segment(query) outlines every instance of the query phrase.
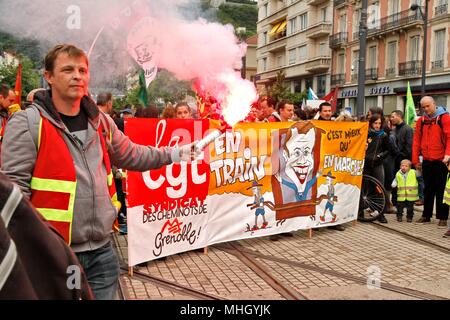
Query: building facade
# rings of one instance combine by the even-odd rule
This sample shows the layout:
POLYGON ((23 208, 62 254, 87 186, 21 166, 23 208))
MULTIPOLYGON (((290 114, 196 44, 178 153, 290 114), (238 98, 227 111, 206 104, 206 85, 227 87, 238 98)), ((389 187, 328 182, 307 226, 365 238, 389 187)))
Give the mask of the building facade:
POLYGON ((257 40, 258 39, 257 34, 246 39, 247 47, 247 49, 245 59, 246 59, 245 68, 246 72, 245 73, 245 78, 250 81, 254 82, 257 70, 256 56, 257 40))
POLYGON ((257 66, 256 83, 259 91, 264 92, 274 81, 278 72, 283 71, 292 93, 301 92, 310 86, 320 98, 330 92, 330 80, 331 52, 328 40, 332 30, 333 3, 329 0, 258 0, 258 21, 257 25, 258 43, 256 52, 257 66))
MULTIPOLYGON (((368 9, 365 81, 365 111, 372 107, 382 107, 386 115, 397 109, 404 110, 407 84, 410 83, 416 106, 420 100, 422 69, 422 56, 424 28, 424 20, 419 10, 410 10, 412 4, 417 4, 424 9, 425 0, 369 0, 368 9)), ((335 0, 333 12, 333 33, 330 37, 330 46, 332 50, 331 87, 339 86, 338 105, 342 108, 346 108, 354 114, 356 113, 356 99, 358 91, 359 33, 361 5, 361 0, 335 0)), ((449 46, 450 16, 447 0, 429 0, 427 36, 426 75, 426 94, 433 96, 438 105, 446 106, 450 104, 450 57, 449 46)))

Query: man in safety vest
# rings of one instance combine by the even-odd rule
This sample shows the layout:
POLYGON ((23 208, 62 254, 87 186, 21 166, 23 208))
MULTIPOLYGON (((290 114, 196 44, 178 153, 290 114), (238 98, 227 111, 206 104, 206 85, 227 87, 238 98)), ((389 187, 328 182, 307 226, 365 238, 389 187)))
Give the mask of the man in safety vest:
POLYGON ((418 172, 411 168, 412 164, 410 160, 405 159, 400 162, 400 170, 396 174, 394 181, 392 183, 392 188, 397 188, 397 221, 402 222, 403 211, 405 207, 407 210, 407 222, 412 222, 414 211, 414 202, 419 199, 418 190, 418 172))
POLYGON ((134 144, 117 127, 112 119, 99 110, 88 94, 89 72, 88 60, 86 54, 75 46, 63 44, 52 48, 45 57, 45 78, 51 89, 47 91, 36 92, 33 104, 25 110, 14 114, 9 121, 4 139, 1 171, 17 184, 38 210, 60 233, 76 254, 85 271, 96 299, 114 299, 117 289, 119 273, 119 263, 111 244, 111 229, 117 215, 117 209, 112 203, 117 201, 111 168, 111 163, 119 167, 136 171, 145 171, 183 160, 189 161, 195 156, 193 143, 179 147, 159 149, 134 144))
MULTIPOLYGON (((444 192, 443 201, 444 204, 450 205, 450 163, 447 163, 448 172, 447 176, 447 180, 444 192)), ((450 228, 449 228, 444 235, 444 237, 450 237, 450 228)))

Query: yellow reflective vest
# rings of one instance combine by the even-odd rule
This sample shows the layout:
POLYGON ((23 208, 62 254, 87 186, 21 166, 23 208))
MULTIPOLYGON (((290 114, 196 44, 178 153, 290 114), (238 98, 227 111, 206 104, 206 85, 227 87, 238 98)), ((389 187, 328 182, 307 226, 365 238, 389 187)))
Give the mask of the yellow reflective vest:
POLYGON ((450 173, 448 173, 447 177, 447 181, 444 192, 443 203, 450 205, 450 173))
POLYGON ((419 199, 418 194, 418 183, 416 175, 416 171, 414 169, 410 169, 407 175, 406 181, 401 173, 397 171, 396 177, 398 189, 398 194, 397 201, 403 202, 404 201, 416 201, 419 199))

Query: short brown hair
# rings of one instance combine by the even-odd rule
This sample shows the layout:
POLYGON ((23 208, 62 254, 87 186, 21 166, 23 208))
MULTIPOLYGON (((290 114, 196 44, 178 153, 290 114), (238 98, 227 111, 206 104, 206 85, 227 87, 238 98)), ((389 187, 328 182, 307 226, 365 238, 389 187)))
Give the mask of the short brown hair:
POLYGON ((51 49, 50 50, 47 54, 44 60, 45 71, 53 72, 55 64, 55 62, 59 54, 64 53, 71 57, 84 57, 86 61, 87 66, 88 64, 88 60, 87 56, 84 51, 71 44, 59 44, 61 45, 57 45, 51 49))
POLYGON ((4 97, 2 98, 7 98, 9 94, 10 89, 11 90, 9 86, 5 84, 0 84, 0 95, 4 97))

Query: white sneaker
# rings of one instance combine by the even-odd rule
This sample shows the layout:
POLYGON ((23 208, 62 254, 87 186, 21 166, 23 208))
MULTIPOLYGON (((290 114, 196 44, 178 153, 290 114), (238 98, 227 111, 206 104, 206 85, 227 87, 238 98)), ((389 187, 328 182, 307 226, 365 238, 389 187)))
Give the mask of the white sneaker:
POLYGON ((369 214, 373 217, 376 216, 380 215, 379 214, 379 211, 377 210, 374 211, 369 214))

